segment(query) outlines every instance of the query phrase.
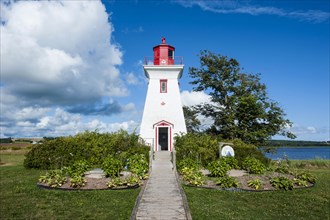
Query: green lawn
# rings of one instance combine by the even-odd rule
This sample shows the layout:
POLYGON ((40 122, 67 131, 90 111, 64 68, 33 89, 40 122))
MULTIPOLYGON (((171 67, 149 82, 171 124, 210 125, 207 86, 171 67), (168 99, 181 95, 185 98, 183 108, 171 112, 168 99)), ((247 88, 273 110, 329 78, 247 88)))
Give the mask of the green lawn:
POLYGON ((232 192, 188 187, 184 187, 188 200, 193 219, 219 219, 223 220, 232 219, 249 219, 253 220, 262 219, 291 219, 306 219, 310 220, 318 219, 323 220, 330 219, 330 169, 316 169, 311 171, 317 178, 317 182, 315 186, 311 188, 299 189, 291 191, 257 192, 259 193, 247 192, 232 192))
POLYGON ((40 174, 45 171, 30 169, 25 169, 22 165, 23 155, 0 155, 1 161, 12 164, 11 166, 0 166, 0 200, 0 207, 1 219, 125 219, 129 219, 137 196, 138 196, 140 189, 120 190, 106 190, 84 191, 71 191, 49 190, 39 189, 36 184, 40 174))

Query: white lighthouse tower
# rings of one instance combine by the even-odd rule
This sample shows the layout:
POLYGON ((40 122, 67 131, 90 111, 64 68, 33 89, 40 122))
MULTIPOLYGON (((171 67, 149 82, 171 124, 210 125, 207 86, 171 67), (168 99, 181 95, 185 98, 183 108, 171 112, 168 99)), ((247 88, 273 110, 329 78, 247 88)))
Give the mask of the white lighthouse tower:
POLYGON ((143 66, 145 74, 149 81, 148 88, 143 115, 140 131, 140 136, 148 143, 154 146, 154 151, 172 151, 173 147, 173 137, 178 134, 182 133, 186 133, 186 128, 182 106, 180 95, 178 80, 181 78, 184 66, 181 58, 174 56, 175 47, 166 44, 165 38, 162 38, 162 43, 153 48, 154 53, 154 57, 151 59, 146 58, 143 66))

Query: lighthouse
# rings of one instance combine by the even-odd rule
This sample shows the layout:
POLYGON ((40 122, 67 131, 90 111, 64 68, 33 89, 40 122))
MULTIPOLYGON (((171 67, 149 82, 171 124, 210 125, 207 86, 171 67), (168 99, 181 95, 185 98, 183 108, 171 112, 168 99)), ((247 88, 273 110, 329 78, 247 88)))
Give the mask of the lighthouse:
POLYGON ((175 48, 172 46, 167 44, 165 38, 162 38, 162 43, 152 48, 155 55, 151 58, 145 58, 143 67, 145 75, 148 79, 148 87, 142 120, 140 130, 140 137, 144 139, 146 143, 148 143, 154 147, 154 151, 172 151, 174 136, 186 133, 186 128, 182 106, 179 87, 179 80, 182 76, 184 67, 182 57, 174 57, 175 48))

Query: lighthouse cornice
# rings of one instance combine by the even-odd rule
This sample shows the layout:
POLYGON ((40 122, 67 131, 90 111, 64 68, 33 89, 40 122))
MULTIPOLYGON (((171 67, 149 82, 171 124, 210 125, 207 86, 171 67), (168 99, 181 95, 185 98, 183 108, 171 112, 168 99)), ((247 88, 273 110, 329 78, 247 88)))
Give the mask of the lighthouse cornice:
POLYGON ((169 72, 167 71, 173 72, 177 72, 178 74, 178 79, 180 79, 181 78, 183 73, 184 65, 150 65, 143 65, 143 67, 145 74, 147 78, 150 78, 150 75, 148 75, 152 72, 160 72, 164 71, 169 72))

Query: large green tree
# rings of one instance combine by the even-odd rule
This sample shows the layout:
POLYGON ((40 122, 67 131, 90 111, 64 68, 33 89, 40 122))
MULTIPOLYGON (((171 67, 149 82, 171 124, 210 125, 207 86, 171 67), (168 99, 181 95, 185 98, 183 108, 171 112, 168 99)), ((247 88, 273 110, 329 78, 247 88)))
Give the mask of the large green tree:
POLYGON ((202 51, 200 55, 200 68, 189 68, 189 74, 193 80, 190 84, 194 85, 193 91, 204 91, 210 95, 212 103, 202 104, 194 107, 200 114, 206 117, 210 117, 214 123, 207 131, 213 134, 219 135, 225 139, 231 139, 238 138, 249 143, 261 143, 275 135, 282 135, 291 138, 295 138, 295 135, 289 132, 288 129, 293 124, 289 120, 285 118, 285 113, 278 103, 269 99, 266 89, 266 85, 261 82, 259 74, 253 74, 243 73, 237 60, 207 51, 202 51))
POLYGON ((196 133, 200 132, 200 129, 201 123, 199 119, 197 117, 198 112, 197 111, 195 108, 187 106, 183 106, 183 109, 184 115, 187 131, 187 132, 192 133, 196 133))

